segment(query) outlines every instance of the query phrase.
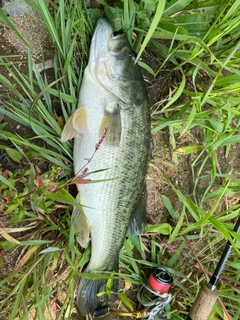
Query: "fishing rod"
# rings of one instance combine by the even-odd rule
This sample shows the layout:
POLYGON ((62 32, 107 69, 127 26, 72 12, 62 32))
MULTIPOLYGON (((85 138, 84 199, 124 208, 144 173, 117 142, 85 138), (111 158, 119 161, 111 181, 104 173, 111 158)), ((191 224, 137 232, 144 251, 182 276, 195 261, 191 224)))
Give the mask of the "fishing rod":
MULTIPOLYGON (((208 284, 203 284, 197 297, 187 317, 187 320, 207 320, 210 313, 218 297, 218 292, 216 289, 222 272, 228 259, 232 249, 232 245, 230 241, 228 241, 223 252, 215 270, 208 284)), ((233 231, 238 234, 240 233, 240 215, 234 227, 233 231)), ((236 238, 232 240, 236 243, 236 238)))

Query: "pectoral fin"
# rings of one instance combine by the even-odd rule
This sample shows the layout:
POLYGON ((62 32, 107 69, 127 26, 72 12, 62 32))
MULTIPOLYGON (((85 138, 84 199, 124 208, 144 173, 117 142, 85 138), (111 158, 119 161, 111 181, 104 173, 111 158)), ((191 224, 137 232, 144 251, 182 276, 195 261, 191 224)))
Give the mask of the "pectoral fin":
POLYGON ((120 108, 118 106, 116 109, 112 111, 104 110, 104 114, 103 118, 102 123, 99 130, 99 138, 101 138, 104 134, 104 133, 107 128, 106 138, 105 136, 104 141, 103 143, 108 145, 117 146, 119 145, 121 138, 122 129, 120 112, 120 108))
POLYGON ((146 187, 145 185, 143 191, 140 195, 138 201, 135 206, 132 212, 129 226, 128 231, 132 235, 138 235, 144 232, 147 222, 146 218, 146 214, 147 194, 146 187))
POLYGON ((73 116, 72 114, 66 123, 64 127, 62 132, 61 137, 62 142, 63 142, 67 141, 71 139, 76 135, 75 130, 73 126, 73 116))
MULTIPOLYGON (((72 219, 74 227, 75 233, 80 234, 77 236, 77 240, 80 245, 84 248, 86 248, 87 247, 90 240, 90 234, 91 226, 89 222, 84 214, 85 213, 76 207, 74 207, 73 210, 72 215, 72 219)), ((79 197, 80 199, 79 193, 76 199, 79 204, 80 200, 79 197)))
POLYGON ((73 138, 78 137, 80 133, 84 133, 88 132, 87 125, 87 118, 86 109, 82 107, 82 108, 77 109, 70 117, 66 123, 62 132, 61 139, 64 142, 73 138))
POLYGON ((74 112, 73 123, 75 130, 79 133, 86 133, 88 132, 87 123, 87 113, 85 108, 83 107, 81 107, 74 112))

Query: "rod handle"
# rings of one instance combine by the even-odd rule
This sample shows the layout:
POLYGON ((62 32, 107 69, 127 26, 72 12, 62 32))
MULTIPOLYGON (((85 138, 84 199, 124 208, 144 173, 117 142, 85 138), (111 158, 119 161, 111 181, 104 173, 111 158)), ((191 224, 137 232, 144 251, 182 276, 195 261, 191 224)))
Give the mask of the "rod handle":
POLYGON ((216 301, 218 297, 218 293, 217 290, 213 291, 208 288, 206 284, 203 284, 195 301, 191 309, 189 314, 188 319, 195 320, 207 320, 216 301))

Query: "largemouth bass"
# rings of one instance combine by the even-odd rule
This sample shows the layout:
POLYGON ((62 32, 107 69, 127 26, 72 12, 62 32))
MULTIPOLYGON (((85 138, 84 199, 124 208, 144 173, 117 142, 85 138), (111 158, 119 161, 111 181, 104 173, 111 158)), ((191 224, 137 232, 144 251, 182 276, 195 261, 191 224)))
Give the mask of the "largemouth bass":
MULTIPOLYGON (((85 273, 100 274, 106 272, 118 271, 119 253, 122 247, 128 228, 133 233, 137 234, 143 231, 146 222, 145 209, 146 200, 145 177, 147 171, 150 143, 150 114, 148 106, 146 89, 139 67, 135 64, 129 44, 124 34, 114 36, 112 27, 109 22, 102 18, 98 22, 92 39, 88 64, 85 70, 79 96, 78 108, 67 122, 62 133, 62 142, 74 137, 74 155, 73 159, 75 174, 79 176, 88 172, 88 179, 101 181, 93 183, 78 184, 79 195, 76 199, 83 205, 82 210, 74 208, 72 217, 74 221, 75 232, 80 234, 77 239, 82 246, 86 247, 90 237, 91 241, 91 257, 85 273)), ((102 299, 97 297, 97 293, 105 291, 106 280, 93 280, 85 278, 81 278, 76 300, 77 310, 84 316, 93 312, 99 305, 102 299)))

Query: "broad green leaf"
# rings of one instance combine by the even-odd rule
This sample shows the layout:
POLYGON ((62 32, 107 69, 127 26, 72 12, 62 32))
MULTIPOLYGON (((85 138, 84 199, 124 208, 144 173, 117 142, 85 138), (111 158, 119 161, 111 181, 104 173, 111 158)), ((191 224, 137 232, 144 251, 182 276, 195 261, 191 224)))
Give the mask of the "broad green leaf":
POLYGON ((17 190, 13 185, 13 184, 9 182, 10 181, 5 178, 0 174, 0 180, 3 184, 7 185, 10 189, 17 191, 17 190))
POLYGON ((147 0, 147 1, 145 0, 144 3, 144 10, 149 14, 153 14, 151 13, 155 12, 156 5, 156 1, 154 0, 147 0))
POLYGON ((151 225, 147 225, 147 227, 145 231, 145 233, 157 233, 161 234, 168 235, 171 233, 172 229, 172 227, 167 223, 163 223, 161 224, 151 225))
POLYGON ((19 206, 18 208, 19 209, 15 211, 14 214, 11 215, 10 223, 14 223, 21 222, 25 215, 26 211, 24 207, 23 206, 19 206))
MULTIPOLYGON (((4 123, 0 123, 0 131, 4 130, 4 129, 8 123, 6 122, 2 122, 4 123)), ((2 109, 0 106, 0 114, 2 109)))
POLYGON ((172 23, 166 22, 160 22, 157 27, 152 36, 153 38, 158 39, 173 39, 174 36, 175 40, 181 40, 183 41, 189 38, 189 33, 184 29, 180 27, 175 25, 173 20, 173 22, 172 23))
POLYGON ((41 158, 41 154, 39 152, 32 150, 27 150, 25 153, 28 159, 41 158))
POLYGON ((22 158, 22 154, 18 151, 12 148, 8 147, 5 148, 7 149, 5 149, 10 158, 14 160, 15 162, 20 163, 22 158))
POLYGON ((40 254, 48 253, 52 252, 61 251, 64 249, 60 249, 56 247, 49 247, 45 249, 41 251, 40 250, 40 254))
POLYGON ((50 87, 49 87, 47 91, 50 94, 56 97, 60 98, 65 102, 73 104, 76 104, 77 102, 77 101, 76 97, 70 95, 63 92, 59 92, 59 91, 50 87))
POLYGON ((227 86, 231 84, 238 84, 239 86, 240 80, 240 74, 232 74, 228 76, 219 76, 215 82, 215 86, 217 87, 220 86, 218 87, 223 87, 227 86))
POLYGON ((227 261, 227 265, 232 267, 238 270, 240 270, 240 262, 236 261, 237 262, 227 261))
POLYGON ((207 27, 206 19, 205 15, 201 14, 196 14, 184 15, 175 18, 176 21, 176 25, 190 32, 192 32, 196 33, 196 35, 202 31, 205 31, 207 27))
POLYGON ((58 202, 67 204, 79 207, 81 208, 81 205, 77 203, 75 199, 67 192, 68 191, 62 188, 55 193, 46 191, 45 195, 50 199, 55 201, 58 202))
POLYGON ((107 280, 106 287, 106 293, 108 296, 109 298, 111 296, 112 286, 113 288, 114 279, 111 278, 107 280))
POLYGON ((105 13, 107 18, 111 21, 113 28, 115 32, 120 30, 121 28, 122 30, 122 19, 123 11, 122 9, 117 7, 106 6, 104 7, 104 11, 105 13))
POLYGON ((9 205, 7 209, 5 210, 4 214, 8 214, 14 211, 18 206, 18 204, 11 204, 13 205, 9 205))
POLYGON ((208 119, 207 121, 209 122, 214 130, 220 133, 223 132, 224 127, 224 123, 223 123, 220 121, 218 121, 214 119, 208 119))
POLYGON ((215 146, 215 149, 219 147, 222 147, 238 143, 240 142, 240 136, 239 134, 235 134, 235 135, 224 136, 218 140, 215 146))
POLYGON ((199 145, 189 145, 191 146, 182 147, 175 150, 174 152, 178 154, 182 154, 186 155, 201 151, 203 148, 203 146, 199 145))
POLYGON ((184 9, 193 1, 191 0, 171 0, 166 6, 164 10, 163 14, 169 16, 183 10, 184 9))
POLYGON ((124 305, 132 311, 134 310, 134 309, 130 300, 126 294, 125 293, 121 293, 120 295, 120 299, 124 305))

